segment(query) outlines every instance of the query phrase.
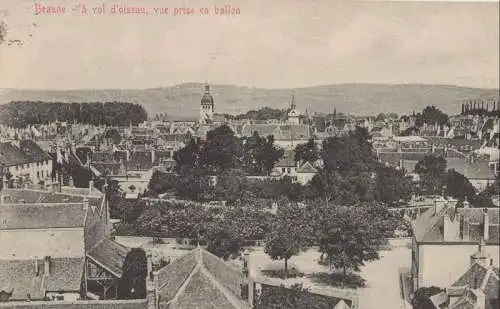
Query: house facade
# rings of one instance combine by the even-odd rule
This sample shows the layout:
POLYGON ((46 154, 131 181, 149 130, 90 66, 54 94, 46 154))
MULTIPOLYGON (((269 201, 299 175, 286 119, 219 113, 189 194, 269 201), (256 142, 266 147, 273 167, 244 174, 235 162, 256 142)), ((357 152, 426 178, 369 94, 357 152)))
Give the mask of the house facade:
POLYGON ((414 289, 433 286, 444 287, 450 286, 470 265, 470 256, 476 252, 478 243, 484 241, 483 251, 491 257, 493 265, 498 266, 499 262, 499 208, 482 209, 478 208, 470 208, 468 202, 465 202, 465 207, 457 207, 457 201, 442 199, 434 201, 434 206, 424 212, 412 222, 413 237, 412 248, 412 274, 414 289))
POLYGON ((21 182, 27 180, 33 184, 37 184, 41 181, 47 180, 51 178, 52 168, 52 159, 49 154, 43 151, 36 143, 31 140, 21 140, 19 141, 13 141, 4 143, 0 143, 0 165, 2 165, 4 170, 4 174, 10 174, 11 180, 21 182))
POLYGON ((121 267, 128 250, 110 239, 111 226, 106 198, 103 194, 94 188, 83 189, 54 187, 54 191, 15 189, 4 188, 1 192, 0 217, 0 242, 2 246, 0 253, 0 295, 6 302, 27 301, 50 301, 55 300, 72 301, 89 299, 113 299, 116 295, 117 283, 122 274, 121 267))

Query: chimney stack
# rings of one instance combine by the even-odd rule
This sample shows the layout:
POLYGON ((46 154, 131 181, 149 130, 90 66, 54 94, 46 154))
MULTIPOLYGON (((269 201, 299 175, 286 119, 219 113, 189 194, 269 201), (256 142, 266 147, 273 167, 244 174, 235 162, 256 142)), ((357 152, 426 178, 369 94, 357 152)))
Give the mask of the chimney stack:
POLYGON ((34 261, 35 272, 35 276, 39 277, 37 276, 39 276, 39 271, 38 258, 39 257, 35 256, 34 261))
POLYGON ((44 276, 47 277, 50 275, 50 256, 45 256, 44 259, 44 276))
POLYGON ((89 200, 86 198, 84 198, 83 201, 83 208, 85 211, 88 210, 89 206, 89 200))
POLYGON ((484 208, 483 215, 483 228, 484 226, 483 237, 486 242, 489 238, 489 218, 488 209, 486 208, 484 208))
POLYGON ((93 180, 90 180, 89 183, 89 194, 91 194, 94 186, 94 184, 93 180))
POLYGON ((68 182, 69 187, 74 187, 74 182, 72 176, 69 176, 69 181, 68 179, 69 184, 68 182))

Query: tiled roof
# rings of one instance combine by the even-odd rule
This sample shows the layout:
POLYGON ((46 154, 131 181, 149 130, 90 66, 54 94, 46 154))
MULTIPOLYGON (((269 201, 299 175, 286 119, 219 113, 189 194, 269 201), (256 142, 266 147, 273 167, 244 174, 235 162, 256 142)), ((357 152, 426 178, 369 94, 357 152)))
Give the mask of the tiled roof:
MULTIPOLYGON (((444 242, 444 237, 443 232, 444 218, 445 214, 449 213, 454 215, 457 214, 461 217, 460 227, 462 234, 465 233, 464 227, 467 225, 469 228, 469 235, 468 242, 478 242, 483 236, 482 226, 484 222, 484 210, 480 208, 455 208, 454 202, 450 202, 447 207, 443 207, 435 214, 434 206, 428 209, 415 219, 412 223, 412 229, 417 241, 424 242, 444 242)), ((500 214, 500 209, 496 208, 488 208, 489 238, 486 242, 488 244, 497 244, 500 242, 499 235, 500 228, 498 223, 500 214)))
POLYGON ((37 301, 27 302, 14 302, 0 303, 0 309, 145 309, 149 307, 146 299, 142 299, 140 300, 81 300, 73 302, 50 301, 48 302, 37 301))
POLYGON ((122 273, 122 269, 123 263, 127 254, 129 250, 125 247, 112 240, 108 239, 103 239, 87 253, 87 256, 100 265, 118 277, 121 277, 122 273))
POLYGON ((38 162, 42 161, 51 160, 51 157, 39 147, 36 143, 31 140, 21 140, 20 143, 20 148, 23 153, 34 162, 38 162))
POLYGON ((44 260, 38 260, 39 273, 36 277, 35 260, 0 260, 0 289, 8 292, 12 292, 11 300, 26 300, 29 293, 32 299, 41 299, 45 296, 45 292, 72 291, 79 291, 83 273, 84 258, 54 258, 50 260, 50 271, 47 277, 44 276, 44 260))
POLYGON ((478 161, 472 163, 468 163, 466 159, 462 158, 447 158, 447 169, 453 169, 464 176, 469 179, 488 179, 495 180, 495 175, 493 170, 488 166, 488 162, 484 160, 478 161))
POLYGON ((157 274, 158 278, 159 286, 159 292, 161 296, 162 301, 167 302, 173 299, 184 282, 189 276, 197 264, 197 260, 196 251, 193 250, 187 254, 174 260, 173 262, 159 270, 157 274))
POLYGON ((85 212, 81 203, 62 203, 52 204, 40 203, 38 204, 8 204, 0 205, 0 229, 28 229, 51 228, 59 228, 84 227, 84 222, 85 212))
POLYGON ((7 166, 13 166, 23 164, 27 164, 33 161, 27 156, 17 147, 8 142, 6 143, 0 143, 0 164, 7 166))
POLYGON ((289 124, 285 125, 281 125, 279 126, 279 130, 275 136, 276 141, 277 140, 292 140, 309 139, 310 137, 310 129, 308 125, 298 124, 289 124))
POLYGON ((400 162, 400 160, 407 161, 417 161, 423 160, 426 154, 427 153, 419 152, 379 152, 378 157, 382 162, 387 163, 394 166, 398 166, 400 162))
POLYGON ((79 188, 62 186, 60 192, 37 190, 4 188, 1 193, 6 199, 6 203, 77 203, 81 202, 86 198, 88 198, 91 204, 95 202, 96 204, 102 198, 103 194, 95 188, 91 191, 86 188, 79 188))
POLYGON ((183 257, 177 259, 158 272, 158 279, 160 303, 160 308, 177 309, 199 308, 200 309, 249 309, 249 306, 241 298, 241 291, 240 284, 243 283, 243 274, 230 266, 218 258, 198 247, 183 257))

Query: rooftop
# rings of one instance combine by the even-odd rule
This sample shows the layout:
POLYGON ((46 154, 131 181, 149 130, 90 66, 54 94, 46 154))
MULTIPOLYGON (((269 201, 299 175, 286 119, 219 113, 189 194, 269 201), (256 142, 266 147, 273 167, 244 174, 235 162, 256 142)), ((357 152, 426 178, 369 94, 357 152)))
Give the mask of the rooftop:
POLYGON ((158 280, 160 303, 160 308, 179 309, 189 308, 208 309, 250 309, 249 305, 241 299, 241 288, 240 284, 243 283, 243 274, 238 270, 227 264, 223 261, 200 247, 198 247, 182 257, 175 260, 170 264, 161 269, 157 274, 158 280))
POLYGON ((82 277, 84 258, 54 258, 49 260, 50 270, 47 277, 44 273, 44 260, 39 260, 35 265, 35 260, 0 260, 0 281, 1 283, 0 290, 10 293, 12 293, 10 300, 26 300, 29 293, 31 299, 43 299, 46 292, 68 291, 75 292, 79 291, 82 277), (35 266, 38 265, 38 275, 35 266))

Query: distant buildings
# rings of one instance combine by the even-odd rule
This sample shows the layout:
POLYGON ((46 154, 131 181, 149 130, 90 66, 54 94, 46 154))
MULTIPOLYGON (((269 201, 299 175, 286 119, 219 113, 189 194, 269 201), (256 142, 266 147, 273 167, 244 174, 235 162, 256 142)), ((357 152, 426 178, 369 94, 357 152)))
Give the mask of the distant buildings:
POLYGON ((0 165, 3 166, 4 177, 9 177, 9 181, 20 183, 25 182, 29 182, 36 185, 40 182, 51 178, 52 168, 52 160, 51 156, 42 150, 36 143, 31 140, 15 140, 10 142, 0 143, 0 165))

